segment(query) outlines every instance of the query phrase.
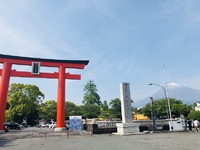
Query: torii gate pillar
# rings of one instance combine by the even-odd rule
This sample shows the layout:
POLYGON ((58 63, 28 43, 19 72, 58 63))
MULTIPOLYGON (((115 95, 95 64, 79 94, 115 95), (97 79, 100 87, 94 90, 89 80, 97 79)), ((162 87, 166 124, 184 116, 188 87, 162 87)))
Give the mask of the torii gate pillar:
POLYGON ((58 96, 57 100, 58 98, 57 103, 57 121, 55 131, 61 131, 66 129, 65 126, 65 68, 62 66, 60 66, 59 69, 58 87, 58 96))
POLYGON ((0 83, 0 130, 3 130, 4 127, 3 126, 5 114, 6 104, 8 92, 9 83, 10 79, 11 65, 9 62, 5 62, 3 66, 3 67, 0 83))

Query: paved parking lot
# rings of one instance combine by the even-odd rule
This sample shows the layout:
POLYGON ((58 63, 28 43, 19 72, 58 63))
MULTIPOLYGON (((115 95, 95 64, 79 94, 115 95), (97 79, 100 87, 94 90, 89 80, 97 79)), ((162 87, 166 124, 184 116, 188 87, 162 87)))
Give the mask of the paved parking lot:
MULTIPOLYGON (((117 150, 121 149, 130 150, 184 150, 195 150, 200 148, 200 133, 194 132, 169 132, 167 133, 151 133, 139 135, 123 136, 105 134, 101 134, 90 136, 90 134, 71 135, 67 139, 66 135, 60 136, 47 137, 47 140, 43 137, 33 137, 35 138, 29 137, 20 138, 6 139, 0 139, 0 149, 5 150, 37 150, 35 149, 44 150, 84 150, 117 150)), ((32 133, 35 132, 40 132, 41 130, 33 128, 31 129, 26 129, 12 134, 32 133)), ((44 130, 50 130, 48 129, 41 129, 44 130)))

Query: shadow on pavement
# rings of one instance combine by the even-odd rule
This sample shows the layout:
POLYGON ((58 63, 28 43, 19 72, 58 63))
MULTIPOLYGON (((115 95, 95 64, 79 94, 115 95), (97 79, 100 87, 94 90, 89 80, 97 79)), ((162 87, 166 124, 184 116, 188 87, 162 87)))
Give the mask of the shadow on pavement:
POLYGON ((15 145, 9 145, 10 142, 15 141, 12 139, 13 140, 8 139, 10 140, 6 139, 0 139, 0 148, 4 147, 8 147, 13 146, 15 145))

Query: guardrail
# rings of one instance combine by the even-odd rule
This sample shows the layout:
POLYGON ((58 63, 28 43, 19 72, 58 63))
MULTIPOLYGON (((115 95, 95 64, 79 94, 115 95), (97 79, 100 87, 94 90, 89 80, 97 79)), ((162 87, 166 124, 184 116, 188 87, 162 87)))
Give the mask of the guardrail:
MULTIPOLYGON (((116 127, 117 122, 118 123, 122 123, 122 121, 97 121, 94 123, 98 125, 98 128, 103 128, 116 127)), ((133 120, 133 123, 139 123, 141 125, 148 125, 146 126, 152 125, 152 120, 133 120)), ((156 120, 156 125, 160 126, 158 125, 164 125, 168 124, 168 120, 156 120)))
POLYGON ((44 134, 45 140, 47 138, 47 134, 50 134, 55 133, 53 134, 58 133, 67 133, 67 139, 69 136, 70 131, 72 134, 74 131, 65 130, 63 131, 58 131, 54 132, 56 131, 50 132, 49 131, 43 132, 39 132, 39 134, 44 134))

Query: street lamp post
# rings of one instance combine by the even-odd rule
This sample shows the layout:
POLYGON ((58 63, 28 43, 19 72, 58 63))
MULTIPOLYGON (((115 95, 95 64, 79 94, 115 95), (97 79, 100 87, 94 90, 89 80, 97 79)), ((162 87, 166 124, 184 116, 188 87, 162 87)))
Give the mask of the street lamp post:
MULTIPOLYGON (((152 83, 147 84, 151 86, 153 85, 161 87, 164 91, 165 99, 167 100, 168 104, 168 110, 169 114, 168 118, 170 119, 170 125, 169 123, 170 129, 171 132, 173 129, 172 122, 172 118, 170 105, 169 98, 168 98, 166 89, 162 86, 158 84, 152 83)), ((168 115, 168 114, 167 113, 167 115, 168 115)))

